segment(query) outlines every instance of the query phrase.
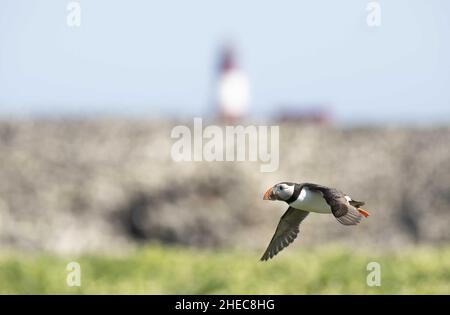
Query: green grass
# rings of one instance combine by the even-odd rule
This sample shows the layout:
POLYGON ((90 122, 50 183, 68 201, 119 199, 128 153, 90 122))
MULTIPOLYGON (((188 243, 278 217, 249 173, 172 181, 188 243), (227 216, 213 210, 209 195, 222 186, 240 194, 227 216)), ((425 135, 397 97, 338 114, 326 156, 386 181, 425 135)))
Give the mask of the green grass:
POLYGON ((72 294, 103 294, 107 293, 128 294, 341 294, 450 294, 450 247, 438 248, 422 248, 407 250, 397 253, 373 253, 339 247, 301 248, 284 252, 271 261, 263 263, 258 261, 260 253, 239 251, 210 251, 153 245, 121 256, 93 254, 76 257, 65 257, 47 254, 37 255, 28 255, 9 253, 0 255, 0 293, 43 294, 53 293, 72 294), (71 261, 78 261, 81 266, 81 287, 69 287, 66 283, 67 272, 66 265, 71 261), (381 287, 369 287, 366 283, 367 272, 366 267, 371 260, 381 264, 381 287))

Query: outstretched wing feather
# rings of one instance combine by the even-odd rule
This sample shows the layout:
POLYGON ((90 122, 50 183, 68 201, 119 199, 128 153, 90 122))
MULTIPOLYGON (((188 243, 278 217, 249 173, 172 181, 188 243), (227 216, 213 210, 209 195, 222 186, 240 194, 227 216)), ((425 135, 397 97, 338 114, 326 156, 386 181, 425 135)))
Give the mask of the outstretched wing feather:
POLYGON ((297 238, 299 231, 299 226, 301 222, 305 219, 309 212, 289 207, 285 213, 284 213, 279 222, 276 230, 265 252, 261 258, 262 261, 265 261, 273 257, 282 250, 290 244, 297 238))

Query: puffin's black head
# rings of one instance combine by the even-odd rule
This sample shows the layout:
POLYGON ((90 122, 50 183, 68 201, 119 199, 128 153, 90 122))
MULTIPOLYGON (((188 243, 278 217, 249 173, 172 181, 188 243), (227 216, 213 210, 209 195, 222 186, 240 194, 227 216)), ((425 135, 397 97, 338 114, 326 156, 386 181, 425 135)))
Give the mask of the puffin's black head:
POLYGON ((283 182, 275 185, 267 190, 264 195, 263 199, 266 200, 276 200, 287 201, 294 193, 295 184, 290 182, 283 182))

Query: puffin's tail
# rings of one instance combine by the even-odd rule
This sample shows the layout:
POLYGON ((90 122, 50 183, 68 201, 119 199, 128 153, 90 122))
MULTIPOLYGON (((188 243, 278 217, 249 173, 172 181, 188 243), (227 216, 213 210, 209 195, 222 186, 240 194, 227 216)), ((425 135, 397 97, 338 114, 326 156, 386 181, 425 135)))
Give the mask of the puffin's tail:
POLYGON ((365 202, 361 201, 351 200, 348 202, 353 206, 357 208, 361 207, 361 206, 365 205, 365 202))

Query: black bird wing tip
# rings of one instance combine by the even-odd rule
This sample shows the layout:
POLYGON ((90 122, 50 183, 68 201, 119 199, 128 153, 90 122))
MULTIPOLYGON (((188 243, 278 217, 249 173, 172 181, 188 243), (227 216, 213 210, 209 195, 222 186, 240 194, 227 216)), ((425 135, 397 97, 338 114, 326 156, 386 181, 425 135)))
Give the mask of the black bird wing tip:
POLYGON ((276 254, 277 253, 273 254, 270 253, 266 252, 265 252, 261 258, 260 257, 259 261, 264 262, 268 261, 273 258, 276 254))
POLYGON ((309 213, 309 212, 289 207, 288 209, 281 218, 276 230, 265 252, 260 260, 262 261, 266 261, 272 258, 289 245, 296 239, 299 232, 299 225, 303 220, 309 213))
POLYGON ((261 257, 259 260, 259 261, 264 262, 269 260, 272 256, 270 256, 268 252, 267 253, 267 249, 266 251, 261 257))
POLYGON ((354 207, 348 207, 347 211, 348 212, 343 215, 339 217, 336 217, 337 221, 344 225, 358 225, 363 217, 363 215, 358 212, 354 207))

